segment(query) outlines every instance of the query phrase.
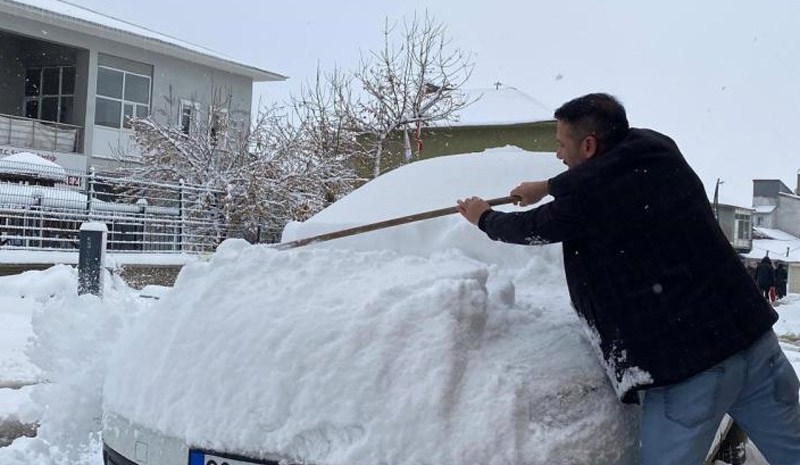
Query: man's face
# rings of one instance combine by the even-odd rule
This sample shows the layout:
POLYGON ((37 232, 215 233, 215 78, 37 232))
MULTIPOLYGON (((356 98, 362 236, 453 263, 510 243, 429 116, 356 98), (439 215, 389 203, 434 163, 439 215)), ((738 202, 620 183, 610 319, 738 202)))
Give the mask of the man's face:
POLYGON ((586 141, 594 136, 588 136, 579 140, 568 123, 557 121, 556 133, 557 151, 557 157, 561 160, 571 169, 581 164, 593 156, 596 148, 593 141, 586 141))

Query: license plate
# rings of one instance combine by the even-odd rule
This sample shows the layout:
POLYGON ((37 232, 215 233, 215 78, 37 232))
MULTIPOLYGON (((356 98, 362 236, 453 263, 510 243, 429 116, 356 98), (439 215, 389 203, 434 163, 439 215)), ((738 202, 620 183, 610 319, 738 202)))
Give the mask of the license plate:
POLYGON ((241 456, 230 454, 210 451, 194 450, 190 450, 189 455, 189 465, 278 465, 278 461, 252 459, 241 456))

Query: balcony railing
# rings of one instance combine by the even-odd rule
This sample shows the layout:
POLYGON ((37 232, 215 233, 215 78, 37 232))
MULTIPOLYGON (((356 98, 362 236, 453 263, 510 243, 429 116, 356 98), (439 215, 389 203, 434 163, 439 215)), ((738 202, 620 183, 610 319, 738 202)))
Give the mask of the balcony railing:
POLYGON ((18 148, 27 148, 43 150, 51 150, 59 152, 72 153, 80 152, 83 133, 83 128, 79 126, 21 117, 10 115, 0 114, 0 145, 6 145, 18 148))

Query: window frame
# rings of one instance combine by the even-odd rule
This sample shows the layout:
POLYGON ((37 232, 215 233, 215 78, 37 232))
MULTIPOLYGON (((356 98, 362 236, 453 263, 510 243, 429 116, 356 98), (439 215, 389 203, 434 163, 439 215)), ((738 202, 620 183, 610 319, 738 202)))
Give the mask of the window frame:
POLYGON ((752 225, 752 218, 750 215, 738 213, 734 213, 734 220, 737 226, 738 235, 737 239, 747 241, 752 239, 751 235, 752 225))
POLYGON ((74 76, 77 76, 77 69, 76 65, 59 65, 55 66, 33 66, 25 68, 26 78, 29 71, 39 69, 39 85, 37 89, 37 95, 33 96, 23 95, 23 104, 22 108, 27 118, 27 107, 29 102, 35 101, 37 105, 36 118, 31 118, 41 121, 45 121, 55 123, 74 125, 75 121, 68 123, 62 121, 62 99, 67 98, 72 98, 73 112, 75 105, 75 94, 76 80, 73 76, 73 86, 72 93, 63 93, 64 77, 64 69, 71 68, 74 70, 74 76), (44 73, 45 69, 58 69, 58 94, 44 94, 44 73), (42 120, 43 102, 44 98, 57 98, 56 120, 42 120))
POLYGON ((192 135, 192 126, 201 110, 201 106, 199 102, 193 100, 181 99, 180 102, 180 110, 178 113, 178 126, 185 135, 190 136, 192 135), (191 110, 188 116, 189 120, 188 125, 184 131, 183 117, 186 109, 191 110))
POLYGON ((153 90, 152 83, 152 77, 150 76, 126 70, 104 65, 98 65, 98 69, 105 69, 123 74, 123 80, 121 92, 121 98, 111 97, 99 94, 95 90, 95 106, 98 98, 119 103, 120 107, 118 126, 113 127, 98 123, 95 116, 94 125, 113 130, 132 132, 133 128, 130 126, 126 126, 125 115, 125 109, 126 105, 131 105, 133 109, 132 113, 134 116, 138 114, 138 107, 146 108, 147 114, 149 117, 152 104, 152 94, 153 90), (127 75, 134 75, 138 77, 146 78, 148 82, 148 102, 146 105, 142 103, 131 101, 125 99, 125 94, 127 82, 127 75))

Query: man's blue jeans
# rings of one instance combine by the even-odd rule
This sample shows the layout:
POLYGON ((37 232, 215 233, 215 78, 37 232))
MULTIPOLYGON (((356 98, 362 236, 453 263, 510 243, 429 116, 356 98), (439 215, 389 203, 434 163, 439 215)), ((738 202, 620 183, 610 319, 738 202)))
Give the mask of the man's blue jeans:
POLYGON ((800 387, 797 375, 781 350, 774 332, 770 330, 751 346, 710 369, 674 385, 648 389, 645 394, 640 429, 640 461, 642 465, 702 465, 723 416, 728 413, 748 435, 771 465, 800 465, 800 405, 797 400, 800 387))

